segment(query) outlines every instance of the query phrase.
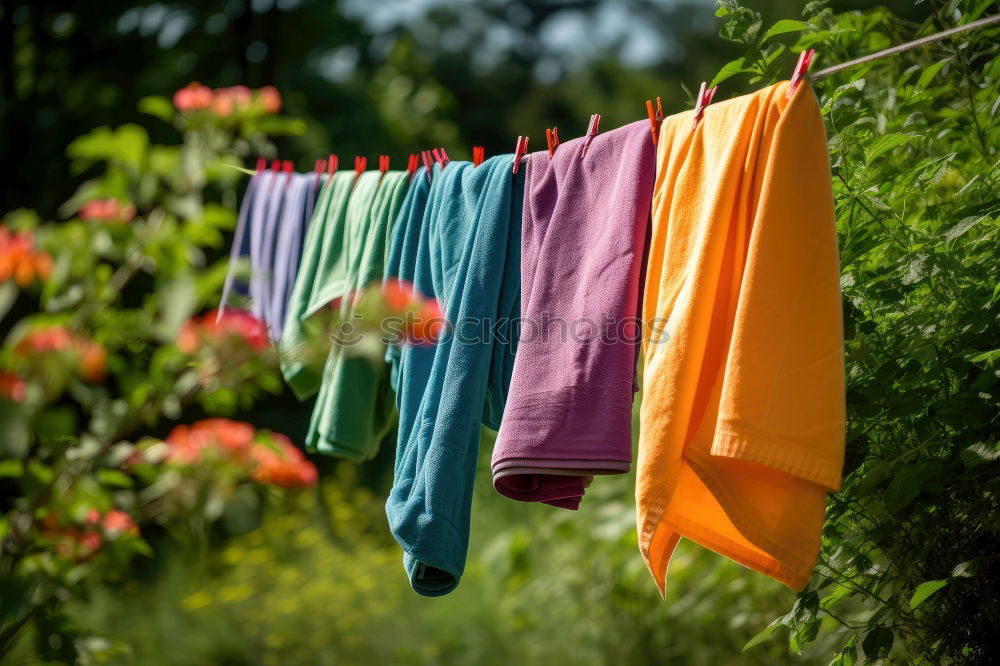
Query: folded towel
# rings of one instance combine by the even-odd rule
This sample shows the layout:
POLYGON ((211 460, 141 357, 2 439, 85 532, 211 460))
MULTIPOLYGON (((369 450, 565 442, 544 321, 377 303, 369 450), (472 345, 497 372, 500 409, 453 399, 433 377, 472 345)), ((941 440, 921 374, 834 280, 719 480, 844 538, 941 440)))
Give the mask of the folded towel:
POLYGON ((425 596, 445 595, 457 586, 463 572, 468 547, 472 493, 483 417, 502 412, 503 392, 490 387, 503 387, 507 381, 495 376, 510 370, 493 361, 513 356, 511 352, 497 353, 494 346, 505 343, 482 330, 499 319, 517 316, 519 288, 519 250, 523 171, 516 177, 511 173, 512 155, 500 155, 474 168, 469 162, 451 162, 442 170, 436 167, 421 227, 413 284, 419 292, 440 302, 452 329, 433 346, 404 346, 399 374, 399 434, 393 486, 385 508, 393 534, 404 550, 404 565, 414 590, 425 596))
POLYGON ((845 391, 840 286, 831 181, 823 120, 811 86, 800 83, 791 100, 786 99, 787 82, 710 106, 694 131, 691 111, 665 119, 660 135, 644 308, 644 381, 636 491, 640 548, 662 594, 669 559, 681 535, 797 589, 806 586, 818 556, 827 492, 839 488, 845 437, 845 391))
MULTIPOLYGON (((306 443, 308 449, 360 462, 372 458, 377 452, 381 441, 394 423, 394 404, 390 390, 388 366, 384 362, 384 349, 378 348, 376 359, 360 353, 351 346, 333 346, 330 351, 316 404, 313 411, 306 443)), ((351 296, 368 286, 380 287, 384 271, 388 233, 399 212, 410 183, 409 173, 401 171, 388 171, 383 174, 372 172, 363 173, 349 201, 344 239, 344 256, 336 261, 337 269, 327 274, 330 283, 340 285, 341 292, 320 288, 321 298, 340 299, 342 315, 352 317, 351 296)))
POLYGON ((592 475, 626 473, 631 463, 631 416, 639 341, 639 299, 644 250, 655 171, 655 152, 645 120, 608 132, 561 143, 551 160, 547 152, 533 153, 527 159, 522 241, 521 334, 506 409, 492 457, 494 486, 502 495, 522 501, 537 501, 576 510, 592 475))
POLYGON ((292 182, 286 186, 288 190, 277 230, 275 234, 274 252, 272 260, 270 298, 265 320, 272 339, 278 342, 282 335, 288 304, 301 259, 303 241, 312 212, 318 190, 316 176, 312 174, 295 175, 292 182))
POLYGON ((329 259, 332 254, 340 255, 343 250, 343 224, 355 179, 355 173, 343 171, 335 174, 323 186, 307 231, 299 267, 289 300, 279 348, 281 352, 281 368, 286 382, 299 399, 304 400, 318 391, 322 377, 321 372, 315 368, 306 351, 322 341, 310 340, 304 328, 304 321, 310 313, 309 306, 313 298, 313 293, 323 283, 330 268, 329 259), (331 247, 336 247, 336 252, 331 252, 331 247))
MULTIPOLYGON (((394 227, 390 235, 384 277, 385 282, 395 280, 411 284, 413 282, 421 229, 429 191, 429 182, 426 169, 421 166, 411 179, 411 185, 403 202, 394 227)), ((398 391, 398 374, 402 351, 402 340, 391 341, 387 347, 385 359, 390 369, 390 381, 393 391, 398 391)))

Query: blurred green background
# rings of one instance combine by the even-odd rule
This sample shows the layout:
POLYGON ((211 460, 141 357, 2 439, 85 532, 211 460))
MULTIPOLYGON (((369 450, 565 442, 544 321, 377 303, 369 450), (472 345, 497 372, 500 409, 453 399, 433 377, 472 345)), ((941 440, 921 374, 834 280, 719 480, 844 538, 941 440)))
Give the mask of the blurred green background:
MULTIPOLYGON (((568 0, 561 2, 466 2, 455 0, 230 0, 222 2, 158 2, 42 3, 14 0, 0 8, 3 92, 0 101, 0 155, 5 166, 0 211, 27 205, 52 218, 88 173, 73 173, 61 156, 71 140, 96 126, 140 121, 135 102, 146 95, 168 95, 194 79, 211 86, 274 85, 282 92, 287 114, 307 120, 307 133, 278 140, 278 153, 306 171, 317 157, 389 154, 401 169, 408 152, 443 144, 454 159, 468 158, 473 144, 485 145, 487 155, 511 151, 517 134, 531 135, 533 150, 544 145, 544 128, 558 126, 564 139, 583 133, 590 113, 601 113, 603 129, 643 118, 645 98, 662 95, 668 112, 690 107, 692 91, 742 51, 719 38, 714 3, 707 0, 568 0)), ((224 543, 156 544, 167 556, 141 562, 138 580, 97 590, 90 600, 66 608, 84 628, 123 641, 128 650, 108 659, 141 664, 508 664, 800 664, 827 663, 831 645, 822 637, 796 656, 774 642, 741 654, 741 646, 796 600, 793 591, 685 542, 675 556, 666 602, 660 600, 635 546, 631 475, 599 480, 578 514, 506 501, 491 489, 485 453, 475 497, 468 573, 457 591, 444 599, 424 600, 410 591, 382 509, 391 473, 391 445, 364 468, 325 459, 319 489, 269 507, 261 528, 224 543)), ((264 401, 247 418, 301 440, 311 408, 284 396, 264 401)), ((751 4, 767 26, 780 18, 801 16, 803 1, 759 0, 751 4)), ((900 17, 921 21, 931 8, 904 1, 883 3, 900 17)), ((720 90, 720 99, 744 92, 734 79, 720 90)), ((833 2, 835 11, 877 4, 833 2)), ((11 661, 28 661, 28 641, 11 661)), ((484 431, 483 453, 492 447, 491 433, 484 431)), ((784 54, 789 72, 795 55, 784 54)))

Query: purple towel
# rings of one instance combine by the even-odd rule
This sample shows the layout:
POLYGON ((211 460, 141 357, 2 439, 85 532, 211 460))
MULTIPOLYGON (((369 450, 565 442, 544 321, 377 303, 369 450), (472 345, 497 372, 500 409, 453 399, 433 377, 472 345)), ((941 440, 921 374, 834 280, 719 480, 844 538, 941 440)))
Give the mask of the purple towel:
POLYGON ((492 459, 494 485, 501 494, 521 501, 537 501, 576 510, 593 475, 627 473, 631 462, 631 412, 636 383, 635 370, 639 341, 640 294, 645 243, 655 175, 655 152, 647 121, 639 121, 612 131, 559 144, 551 161, 547 151, 527 156, 522 235, 520 339, 505 411, 492 459))

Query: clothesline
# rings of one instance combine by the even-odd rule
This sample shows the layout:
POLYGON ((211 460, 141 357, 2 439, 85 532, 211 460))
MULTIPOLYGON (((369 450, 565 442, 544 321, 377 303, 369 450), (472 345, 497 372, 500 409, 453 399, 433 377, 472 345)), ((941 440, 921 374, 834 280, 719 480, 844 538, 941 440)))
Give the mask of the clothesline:
POLYGON ((893 55, 964 32, 1000 23, 1000 14, 975 21, 892 47, 855 59, 825 68, 810 75, 811 80, 818 80, 854 66, 893 55))

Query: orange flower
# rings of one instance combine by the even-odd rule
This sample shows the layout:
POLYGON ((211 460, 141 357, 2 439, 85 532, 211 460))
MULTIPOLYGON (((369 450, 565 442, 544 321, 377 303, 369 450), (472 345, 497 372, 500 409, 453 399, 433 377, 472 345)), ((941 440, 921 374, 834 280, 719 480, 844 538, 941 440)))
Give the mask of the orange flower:
POLYGON ((388 309, 394 313, 401 313, 407 310, 418 299, 412 284, 406 280, 388 279, 383 285, 382 291, 383 299, 388 309))
POLYGON ((213 94, 211 89, 196 82, 192 82, 187 86, 177 91, 173 97, 173 102, 176 108, 181 111, 190 111, 208 108, 211 104, 213 100, 213 94))
POLYGON ((82 220, 95 220, 105 222, 129 222, 135 217, 136 211, 135 207, 130 203, 123 204, 115 198, 88 200, 81 208, 78 214, 82 220))
POLYGON ((241 339, 255 351, 262 351, 270 345, 264 324, 247 312, 236 310, 224 310, 220 318, 217 308, 200 317, 192 317, 183 325, 178 335, 177 343, 182 352, 193 355, 204 343, 221 342, 233 337, 241 339))
POLYGON ((78 375, 86 381, 95 383, 103 380, 106 369, 107 353, 103 346, 83 336, 74 334, 62 326, 43 326, 28 332, 14 347, 14 355, 27 360, 36 355, 51 353, 67 353, 75 357, 78 375))
POLYGON ((26 396, 26 384, 23 378, 14 373, 0 370, 0 400, 7 400, 13 402, 22 402, 26 396))
POLYGON ((46 280, 52 271, 52 258, 47 254, 35 249, 34 238, 30 232, 24 231, 13 233, 6 227, 0 227, 0 284, 12 278, 21 287, 25 287, 36 279, 46 280))
POLYGON ((211 109, 214 114, 220 117, 228 117, 234 112, 235 105, 233 98, 225 89, 215 91, 213 94, 211 109))
POLYGON ((278 113, 282 107, 282 98, 278 90, 272 86, 264 86, 257 91, 265 112, 270 113, 278 113))
POLYGON ((445 329, 446 321, 437 301, 425 301, 421 310, 416 313, 416 317, 410 322, 407 331, 407 339, 411 344, 422 345, 428 345, 435 344, 445 329))
POLYGON ((220 418, 212 418, 199 421, 193 424, 176 426, 165 440, 170 449, 167 462, 183 465, 194 465, 200 463, 208 452, 228 462, 249 468, 250 477, 260 483, 289 488, 300 488, 315 484, 318 478, 318 471, 285 435, 269 432, 258 433, 251 424, 220 418))
POLYGON ((301 488, 314 485, 318 479, 318 473, 314 465, 308 461, 302 453, 286 436, 276 433, 266 433, 267 439, 262 442, 256 442, 250 451, 251 459, 257 462, 251 473, 252 478, 261 483, 287 488, 301 488))

